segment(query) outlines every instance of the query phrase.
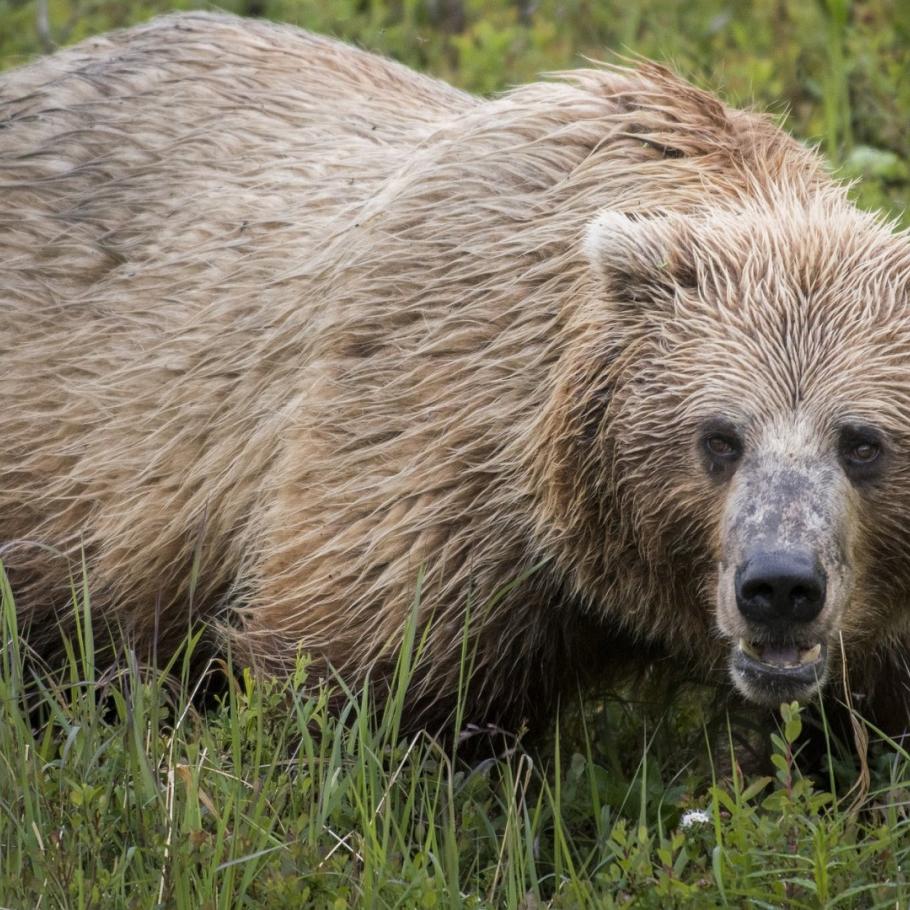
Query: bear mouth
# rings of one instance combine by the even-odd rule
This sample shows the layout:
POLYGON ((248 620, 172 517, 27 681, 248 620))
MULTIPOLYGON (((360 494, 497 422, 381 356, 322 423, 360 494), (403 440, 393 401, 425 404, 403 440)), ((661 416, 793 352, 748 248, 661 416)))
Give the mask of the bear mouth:
POLYGON ((775 706, 784 701, 804 700, 814 695, 824 682, 827 664, 827 645, 823 642, 748 641, 741 638, 732 650, 730 669, 734 683, 750 700, 763 704, 775 706))

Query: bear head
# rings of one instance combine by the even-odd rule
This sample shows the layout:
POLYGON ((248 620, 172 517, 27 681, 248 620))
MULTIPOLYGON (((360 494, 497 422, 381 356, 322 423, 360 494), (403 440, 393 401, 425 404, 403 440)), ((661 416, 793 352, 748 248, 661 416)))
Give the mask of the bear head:
POLYGON ((546 529, 561 564, 591 610, 600 610, 641 636, 655 638, 701 662, 725 665, 736 688, 754 702, 769 705, 813 696, 850 655, 863 662, 871 651, 900 640, 908 626, 907 592, 910 588, 910 279, 910 243, 876 219, 835 198, 810 200, 775 199, 693 214, 603 212, 587 228, 584 249, 593 274, 592 290, 577 308, 559 369, 558 392, 545 419, 553 444, 544 457, 546 529))

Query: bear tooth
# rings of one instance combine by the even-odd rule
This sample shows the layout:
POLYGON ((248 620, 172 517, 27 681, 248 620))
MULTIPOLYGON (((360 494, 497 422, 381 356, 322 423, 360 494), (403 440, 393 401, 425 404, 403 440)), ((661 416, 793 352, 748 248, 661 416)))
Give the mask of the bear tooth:
POLYGON ((761 656, 753 645, 742 638, 740 638, 738 644, 739 650, 756 659, 760 660, 761 656))
POLYGON ((820 657, 821 651, 821 643, 816 643, 813 647, 802 652, 800 656, 800 664, 804 665, 815 662, 820 657))

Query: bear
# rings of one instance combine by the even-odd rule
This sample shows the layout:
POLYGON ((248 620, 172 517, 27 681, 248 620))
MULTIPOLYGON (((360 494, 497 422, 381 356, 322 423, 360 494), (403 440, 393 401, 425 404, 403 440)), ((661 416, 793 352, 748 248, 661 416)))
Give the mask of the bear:
POLYGON ((732 108, 656 63, 591 66, 480 99, 390 61, 290 26, 191 12, 89 40, 0 76, 0 294, 0 551, 25 634, 39 653, 67 631, 73 584, 85 574, 97 626, 118 625, 143 652, 165 655, 185 633, 188 610, 203 618, 234 660, 268 674, 289 674, 304 653, 315 677, 387 685, 410 627, 419 645, 406 714, 411 724, 445 724, 461 702, 465 722, 516 725, 548 713, 568 686, 666 666, 764 707, 848 689, 877 718, 906 723, 910 541, 903 530, 910 505, 910 244, 894 226, 856 208, 819 157, 762 114, 732 108))

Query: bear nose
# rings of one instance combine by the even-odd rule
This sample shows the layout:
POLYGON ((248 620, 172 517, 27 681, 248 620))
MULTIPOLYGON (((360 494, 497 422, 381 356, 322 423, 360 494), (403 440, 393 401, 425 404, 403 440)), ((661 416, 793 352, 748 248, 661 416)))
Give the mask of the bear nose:
POLYGON ((826 591, 826 575, 813 554, 805 552, 779 551, 758 553, 751 557, 737 570, 735 582, 737 605, 743 616, 752 623, 763 625, 787 623, 808 623, 819 614, 824 604, 826 591))

